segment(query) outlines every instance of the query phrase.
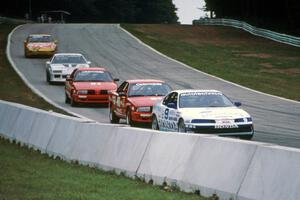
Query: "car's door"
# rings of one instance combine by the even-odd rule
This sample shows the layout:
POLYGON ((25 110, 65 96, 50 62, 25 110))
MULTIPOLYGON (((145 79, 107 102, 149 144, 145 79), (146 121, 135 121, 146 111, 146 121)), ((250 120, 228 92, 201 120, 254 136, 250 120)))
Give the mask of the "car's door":
POLYGON ((177 105, 178 93, 176 92, 172 92, 164 98, 163 103, 162 101, 159 117, 159 125, 162 131, 163 130, 172 131, 176 129, 176 121, 175 123, 177 111, 177 105))
POLYGON ((126 114, 126 102, 127 94, 129 83, 126 81, 122 83, 117 90, 116 94, 114 98, 115 98, 114 107, 115 105, 115 111, 117 115, 121 116, 125 116, 126 114))

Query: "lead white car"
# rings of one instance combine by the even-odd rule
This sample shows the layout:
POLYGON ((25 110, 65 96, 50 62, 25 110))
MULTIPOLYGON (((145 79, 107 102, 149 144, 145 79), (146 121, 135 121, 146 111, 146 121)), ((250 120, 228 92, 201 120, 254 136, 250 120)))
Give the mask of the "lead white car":
POLYGON ((57 82, 64 82, 66 81, 66 77, 72 73, 74 69, 79 68, 90 67, 91 62, 87 61, 85 57, 81 54, 75 53, 56 53, 51 59, 51 60, 46 62, 46 79, 48 83, 57 82))
POLYGON ((188 132, 197 133, 216 134, 222 136, 238 137, 244 139, 252 139, 254 132, 252 118, 247 112, 237 107, 241 105, 240 101, 234 103, 219 91, 215 90, 175 90, 170 93, 153 107, 152 116, 152 129, 158 130, 169 131, 188 132))

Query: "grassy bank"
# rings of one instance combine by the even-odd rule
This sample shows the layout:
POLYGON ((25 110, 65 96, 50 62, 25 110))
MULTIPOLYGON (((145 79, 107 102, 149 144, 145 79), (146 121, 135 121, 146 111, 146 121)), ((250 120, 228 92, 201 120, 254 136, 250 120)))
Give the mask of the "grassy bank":
POLYGON ((161 187, 153 186, 142 182, 129 179, 122 176, 115 175, 95 169, 67 163, 59 160, 54 160, 45 155, 39 153, 10 143, 4 139, 0 139, 0 200, 15 200, 20 199, 24 200, 31 199, 41 199, 46 200, 51 199, 70 200, 82 199, 124 200, 137 199, 150 200, 178 200, 198 200, 205 199, 193 194, 186 194, 175 191, 171 192, 163 190, 161 187))
POLYGON ((0 25, 0 99, 2 100, 19 103, 30 106, 38 108, 45 110, 51 110, 65 114, 67 113, 51 105, 35 94, 27 87, 21 79, 16 73, 10 65, 8 61, 5 53, 7 41, 7 36, 16 25, 17 24, 10 24, 4 23, 0 25))
POLYGON ((208 73, 253 89, 272 94, 300 101, 300 48, 289 46, 258 37, 252 35, 239 29, 217 26, 191 26, 169 25, 135 25, 123 24, 122 27, 128 30, 144 42, 161 52, 175 59, 185 63, 195 68, 208 73))

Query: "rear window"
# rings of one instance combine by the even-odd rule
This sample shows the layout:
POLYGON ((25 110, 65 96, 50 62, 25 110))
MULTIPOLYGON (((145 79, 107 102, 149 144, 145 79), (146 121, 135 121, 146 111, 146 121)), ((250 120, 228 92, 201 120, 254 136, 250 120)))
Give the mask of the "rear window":
POLYGON ((52 37, 50 36, 29 36, 28 41, 28 42, 35 43, 49 42, 53 42, 54 41, 52 37))

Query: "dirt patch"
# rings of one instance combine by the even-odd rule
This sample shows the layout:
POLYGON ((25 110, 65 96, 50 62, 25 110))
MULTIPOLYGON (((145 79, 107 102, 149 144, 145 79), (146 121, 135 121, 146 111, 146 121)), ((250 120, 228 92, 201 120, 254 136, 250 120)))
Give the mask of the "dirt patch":
POLYGON ((248 57, 263 58, 270 58, 273 56, 271 54, 257 53, 248 53, 246 54, 241 54, 241 56, 248 57))
POLYGON ((265 73, 277 73, 284 74, 290 76, 296 76, 300 75, 300 69, 298 68, 291 68, 281 69, 275 68, 275 66, 270 63, 261 63, 260 65, 264 67, 264 68, 260 70, 260 72, 265 73))

